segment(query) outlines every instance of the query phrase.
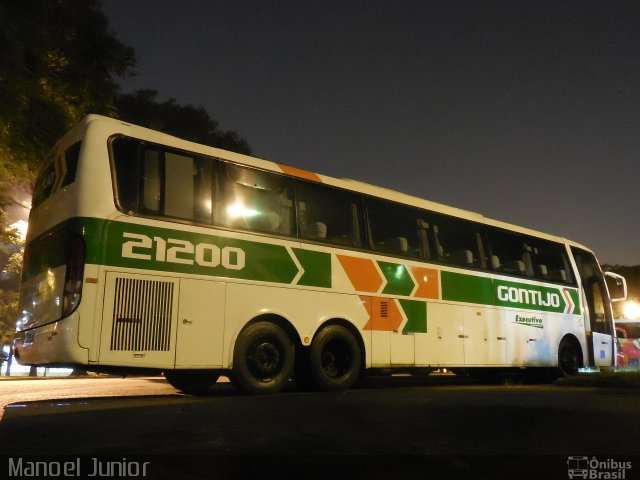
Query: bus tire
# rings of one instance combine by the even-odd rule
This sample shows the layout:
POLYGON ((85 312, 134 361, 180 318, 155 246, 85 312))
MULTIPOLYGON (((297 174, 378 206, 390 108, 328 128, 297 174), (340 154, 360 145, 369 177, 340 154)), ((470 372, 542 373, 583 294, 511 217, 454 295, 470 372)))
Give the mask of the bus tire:
POLYGON ((218 372, 209 370, 169 370, 164 372, 165 379, 175 388, 187 394, 198 395, 204 394, 208 389, 216 383, 220 375, 218 372))
POLYGON ((580 367, 582 366, 582 353, 576 343, 565 338, 561 342, 558 349, 558 369, 563 376, 570 376, 577 375, 580 367))
POLYGON ((361 372, 362 354, 358 341, 348 329, 340 325, 329 325, 321 330, 315 337, 311 345, 309 361, 311 373, 318 387, 325 391, 338 391, 348 389, 358 378, 361 372))
POLYGON ((268 322, 259 322, 251 325, 242 331, 236 342, 233 359, 232 378, 234 385, 246 393, 255 394, 269 394, 278 392, 284 387, 292 376, 295 360, 295 347, 293 342, 284 330, 274 323, 268 322))

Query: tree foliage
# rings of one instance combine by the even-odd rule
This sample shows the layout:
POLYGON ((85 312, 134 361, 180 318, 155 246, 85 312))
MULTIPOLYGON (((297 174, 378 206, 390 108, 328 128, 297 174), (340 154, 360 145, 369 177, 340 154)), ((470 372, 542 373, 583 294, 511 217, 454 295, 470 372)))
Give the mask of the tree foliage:
POLYGON ((15 328, 16 314, 16 307, 18 300, 18 292, 14 290, 3 290, 3 294, 0 297, 0 346, 7 344, 12 340, 15 328))
POLYGON ((33 0, 12 1, 2 0, 0 4, 0 154, 4 162, 27 166, 33 172, 53 144, 63 133, 87 113, 113 114, 112 102, 119 88, 115 78, 131 73, 135 62, 134 49, 120 43, 108 30, 108 22, 97 0, 49 0, 45 2, 33 0))
POLYGON ((212 119, 204 108, 191 105, 180 105, 172 98, 162 102, 157 100, 158 92, 151 89, 143 89, 130 94, 118 95, 115 104, 117 114, 122 120, 157 130, 188 140, 244 154, 250 154, 251 150, 247 141, 234 131, 224 131, 219 128, 218 122, 212 119))
POLYGON ((12 340, 18 309, 19 274, 22 262, 22 248, 20 236, 17 230, 7 225, 8 223, 6 212, 0 209, 0 347, 6 344, 12 340))

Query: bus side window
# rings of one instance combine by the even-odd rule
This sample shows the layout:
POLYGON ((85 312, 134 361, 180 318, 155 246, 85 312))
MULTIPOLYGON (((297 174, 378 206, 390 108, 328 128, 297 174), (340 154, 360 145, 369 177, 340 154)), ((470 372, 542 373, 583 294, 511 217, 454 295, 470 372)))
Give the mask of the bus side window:
POLYGON ((569 265, 564 246, 561 244, 535 238, 526 239, 530 249, 534 277, 541 280, 564 283, 573 283, 573 277, 570 270, 569 265))
POLYGON ((162 182, 161 163, 161 155, 159 151, 155 150, 145 149, 143 156, 143 164, 141 180, 142 186, 142 210, 150 213, 161 214, 161 186, 162 182))
MULTIPOLYGON (((140 186, 141 168, 140 151, 142 144, 139 140, 118 136, 111 141, 112 176, 114 182, 116 203, 120 211, 130 214, 135 213, 139 213, 140 207, 140 186)), ((36 196, 39 188, 36 184, 36 196)), ((36 204, 36 199, 34 199, 34 207, 36 204)))
POLYGON ((361 201, 359 196, 350 192, 332 188, 322 185, 301 181, 296 181, 296 197, 300 228, 300 237, 309 240, 318 240, 340 245, 358 247, 362 246, 361 231, 361 220, 362 216, 361 201))
POLYGON ((163 151, 153 148, 148 148, 143 151, 142 158, 141 192, 141 212, 211 224, 211 207, 212 175, 210 159, 183 155, 179 153, 168 151, 163 151))
POLYGON ((533 270, 530 253, 527 249, 525 243, 525 238, 520 234, 492 228, 489 232, 489 244, 491 251, 493 269, 499 272, 509 274, 529 277, 533 276, 533 270))
POLYGON ((442 262, 465 267, 478 268, 486 268, 486 257, 480 231, 480 227, 476 224, 472 222, 438 215, 434 215, 433 228, 434 242, 436 251, 437 259, 442 262))
POLYGON ((223 208, 215 222, 230 227, 290 236, 295 234, 295 220, 293 212, 293 188, 291 180, 285 177, 262 171, 230 164, 225 164, 222 169, 223 199, 223 208))
POLYGON ((194 179, 197 174, 193 158, 170 152, 165 152, 164 185, 164 215, 184 219, 192 220, 194 216, 194 179))
POLYGON ((428 223, 420 218, 422 212, 416 209, 376 199, 368 198, 366 202, 370 246, 373 250, 402 256, 428 258, 429 250, 427 240, 428 223))
POLYGON ((194 218, 198 223, 213 224, 213 192, 216 187, 216 182, 214 177, 213 160, 209 158, 200 157, 196 157, 194 165, 195 172, 194 183, 194 201, 193 210, 194 218))

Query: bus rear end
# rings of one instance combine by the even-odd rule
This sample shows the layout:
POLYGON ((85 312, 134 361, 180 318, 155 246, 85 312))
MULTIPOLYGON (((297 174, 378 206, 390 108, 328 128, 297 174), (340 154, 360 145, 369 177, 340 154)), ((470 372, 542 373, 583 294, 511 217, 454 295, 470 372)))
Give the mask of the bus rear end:
POLYGON ((99 257, 96 247, 100 242, 90 241, 94 246, 92 252, 87 246, 87 238, 98 238, 95 232, 87 231, 85 217, 108 214, 114 209, 110 183, 104 181, 104 174, 109 175, 108 154, 105 141, 90 137, 103 137, 107 132, 101 132, 99 117, 88 116, 76 127, 65 135, 54 147, 45 166, 37 177, 29 220, 29 229, 25 248, 15 350, 15 356, 19 363, 26 365, 68 366, 88 364, 93 312, 92 302, 82 301, 86 292, 87 256, 99 257), (105 146, 100 149, 94 147, 99 144, 105 146))

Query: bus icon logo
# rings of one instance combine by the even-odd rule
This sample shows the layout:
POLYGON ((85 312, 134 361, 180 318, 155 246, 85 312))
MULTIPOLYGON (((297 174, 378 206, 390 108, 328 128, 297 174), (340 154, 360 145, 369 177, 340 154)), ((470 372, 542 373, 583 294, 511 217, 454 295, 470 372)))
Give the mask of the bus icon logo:
POLYGON ((568 475, 569 479, 578 478, 587 479, 589 475, 589 460, 587 456, 569 456, 567 460, 568 471, 568 475))

